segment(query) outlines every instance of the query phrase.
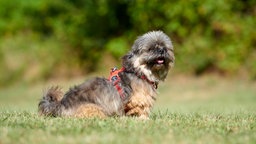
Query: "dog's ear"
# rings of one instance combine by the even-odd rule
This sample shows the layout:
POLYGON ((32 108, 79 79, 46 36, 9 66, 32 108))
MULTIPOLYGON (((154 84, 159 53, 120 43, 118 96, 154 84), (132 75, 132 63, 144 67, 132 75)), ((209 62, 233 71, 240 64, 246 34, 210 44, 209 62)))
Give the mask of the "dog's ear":
POLYGON ((134 71, 133 65, 133 61, 134 55, 132 52, 129 52, 129 53, 123 56, 122 59, 122 64, 124 68, 128 71, 134 71))

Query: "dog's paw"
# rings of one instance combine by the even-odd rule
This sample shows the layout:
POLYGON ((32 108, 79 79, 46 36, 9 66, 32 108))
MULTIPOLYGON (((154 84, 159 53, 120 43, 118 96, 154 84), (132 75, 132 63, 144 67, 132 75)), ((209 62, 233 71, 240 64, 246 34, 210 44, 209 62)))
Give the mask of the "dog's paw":
POLYGON ((150 120, 148 116, 144 115, 141 115, 137 117, 139 120, 144 120, 142 121, 150 120))

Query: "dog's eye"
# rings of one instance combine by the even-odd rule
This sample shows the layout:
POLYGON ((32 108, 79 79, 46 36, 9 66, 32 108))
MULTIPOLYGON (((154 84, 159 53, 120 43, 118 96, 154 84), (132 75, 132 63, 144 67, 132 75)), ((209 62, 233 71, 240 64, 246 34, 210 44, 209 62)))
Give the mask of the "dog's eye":
POLYGON ((153 51, 157 48, 153 47, 151 47, 147 50, 150 52, 151 51, 153 51))

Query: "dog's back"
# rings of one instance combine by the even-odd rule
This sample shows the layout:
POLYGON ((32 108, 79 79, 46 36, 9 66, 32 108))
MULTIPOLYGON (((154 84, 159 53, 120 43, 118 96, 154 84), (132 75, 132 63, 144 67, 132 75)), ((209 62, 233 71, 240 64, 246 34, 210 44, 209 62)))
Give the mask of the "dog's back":
POLYGON ((110 82, 103 78, 94 78, 70 89, 63 97, 63 95, 59 87, 52 87, 45 93, 38 106, 40 115, 52 116, 83 117, 101 117, 117 115, 123 115, 123 105, 118 93, 110 82))

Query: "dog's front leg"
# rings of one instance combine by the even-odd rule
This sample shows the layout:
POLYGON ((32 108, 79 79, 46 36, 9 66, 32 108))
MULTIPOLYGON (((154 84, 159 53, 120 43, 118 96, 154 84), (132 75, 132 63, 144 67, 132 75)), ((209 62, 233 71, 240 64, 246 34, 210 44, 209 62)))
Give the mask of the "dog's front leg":
POLYGON ((134 103, 130 101, 131 102, 127 104, 125 109, 126 115, 127 116, 134 116, 139 118, 140 119, 146 120, 149 119, 150 108, 148 106, 142 105, 138 103, 134 103))

